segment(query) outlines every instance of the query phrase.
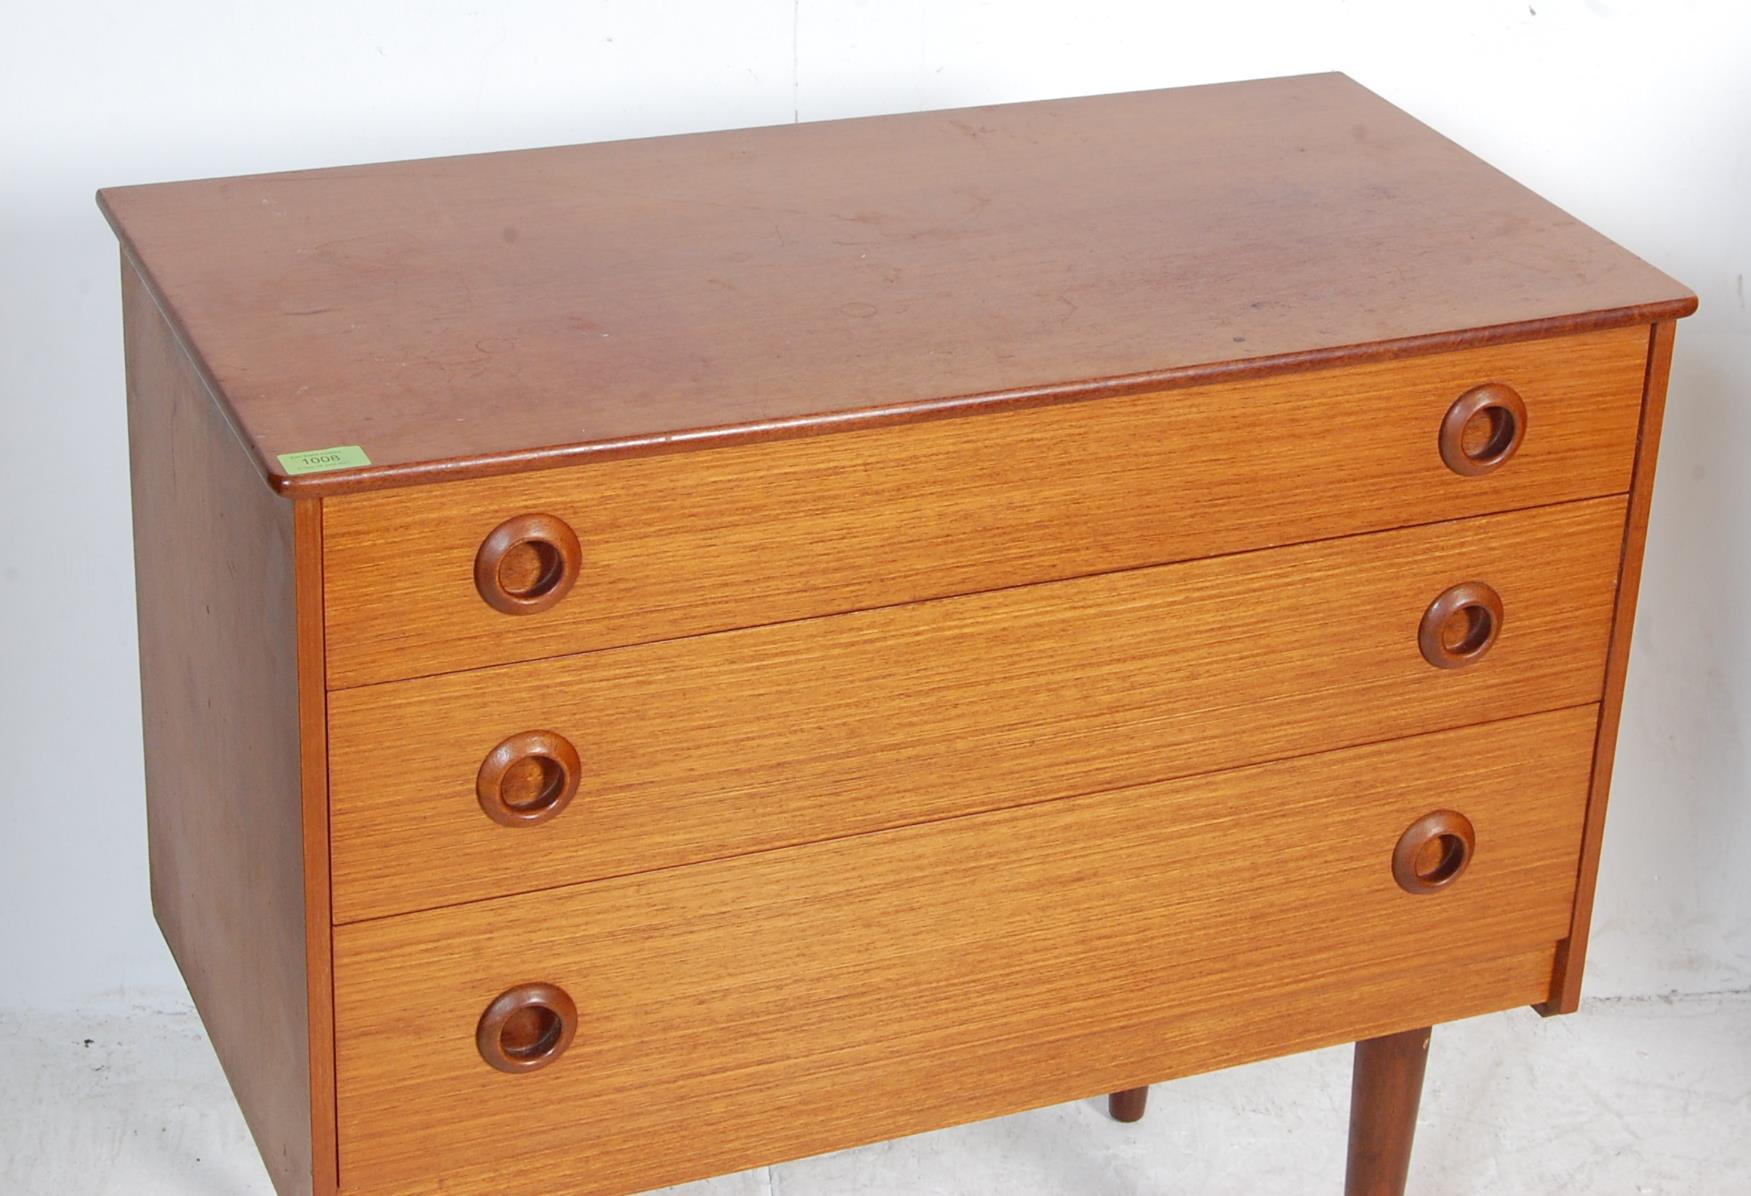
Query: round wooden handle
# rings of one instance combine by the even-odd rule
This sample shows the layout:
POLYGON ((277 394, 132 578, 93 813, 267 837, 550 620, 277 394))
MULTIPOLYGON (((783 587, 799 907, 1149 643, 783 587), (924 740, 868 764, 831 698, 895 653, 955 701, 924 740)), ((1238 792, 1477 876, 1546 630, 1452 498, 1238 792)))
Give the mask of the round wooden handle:
POLYGON ((1506 463, 1516 452, 1523 438, 1527 421, 1526 407, 1518 393, 1506 384, 1490 383, 1469 389, 1451 405, 1441 424, 1439 436, 1440 453, 1445 464, 1456 473, 1466 476, 1477 476, 1490 473, 1506 463))
POLYGON ((1424 658, 1434 667, 1456 669, 1473 665, 1488 652, 1498 636, 1503 620, 1503 606, 1499 593, 1483 582, 1468 582, 1449 588, 1436 598, 1424 614, 1419 629, 1419 647, 1424 658))
POLYGON ((553 984, 530 983, 507 990, 488 1005, 477 1028, 477 1045, 483 1060, 500 1071, 517 1074, 538 1070, 557 1060, 572 1043, 577 1023, 577 1010, 571 996, 553 984))
POLYGON ((507 614, 530 614, 547 610, 562 600, 576 582, 582 563, 582 550, 576 534, 563 520, 551 515, 535 513, 517 516, 499 525, 482 542, 475 560, 475 583, 480 596, 493 608, 507 614))
POLYGON ((1449 810, 1437 810, 1418 819, 1400 837, 1393 854, 1393 875, 1399 886, 1407 892, 1420 895, 1439 892, 1452 885, 1467 868, 1475 851, 1475 833, 1472 823, 1462 814, 1449 810))
POLYGON ((500 742, 485 758, 477 775, 477 796, 484 813, 503 826, 520 827, 537 825, 555 818, 575 796, 581 777, 581 761, 574 746, 562 736, 552 731, 539 730, 520 733, 500 742))

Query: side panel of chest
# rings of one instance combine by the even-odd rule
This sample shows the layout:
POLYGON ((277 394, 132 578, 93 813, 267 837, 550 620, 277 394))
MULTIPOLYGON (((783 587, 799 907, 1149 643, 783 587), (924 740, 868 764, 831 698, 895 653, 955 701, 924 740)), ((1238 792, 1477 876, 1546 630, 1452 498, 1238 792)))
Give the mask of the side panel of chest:
POLYGON ((289 503, 268 491, 130 263, 123 263, 123 285, 147 809, 153 908, 273 1181, 282 1196, 333 1192, 335 1178, 329 930, 328 846, 318 502, 289 503))

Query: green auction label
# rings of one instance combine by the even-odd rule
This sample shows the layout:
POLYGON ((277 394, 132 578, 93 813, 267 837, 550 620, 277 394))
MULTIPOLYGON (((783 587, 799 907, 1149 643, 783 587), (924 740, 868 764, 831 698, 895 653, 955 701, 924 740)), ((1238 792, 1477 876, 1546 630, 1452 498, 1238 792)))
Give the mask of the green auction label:
POLYGON ((278 454, 278 460, 282 468, 289 477, 340 469, 371 465, 370 459, 359 445, 344 445, 326 449, 278 454))

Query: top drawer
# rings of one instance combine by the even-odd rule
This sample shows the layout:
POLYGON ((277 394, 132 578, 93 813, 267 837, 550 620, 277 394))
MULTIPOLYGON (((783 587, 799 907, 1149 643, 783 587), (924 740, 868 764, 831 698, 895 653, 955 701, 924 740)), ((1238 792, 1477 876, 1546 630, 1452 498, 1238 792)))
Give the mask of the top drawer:
POLYGON ((571 468, 325 499, 323 524, 328 684, 338 688, 899 603, 1625 491, 1629 487, 1649 332, 1638 326, 1552 340, 1479 348, 1314 372, 721 449, 608 460, 571 468), (1488 453, 1513 427, 1522 435, 1496 469, 1467 462, 1488 453), (1453 411, 1481 398, 1486 406, 1462 429, 1453 411))

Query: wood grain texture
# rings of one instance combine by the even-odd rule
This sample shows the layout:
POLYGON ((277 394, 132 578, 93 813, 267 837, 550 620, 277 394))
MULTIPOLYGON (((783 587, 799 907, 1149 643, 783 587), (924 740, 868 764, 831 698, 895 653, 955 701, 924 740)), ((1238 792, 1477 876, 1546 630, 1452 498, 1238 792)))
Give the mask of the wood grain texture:
POLYGON ((1614 498, 499 668, 330 693, 334 916, 347 921, 1132 784, 1599 700, 1625 505, 1614 498), (538 728, 562 734, 578 751, 584 775, 566 812, 538 828, 505 828, 482 814, 475 785, 483 758, 507 736, 538 728), (1485 578, 1501 594, 1506 612, 1498 641, 1480 663, 1461 670, 1435 670, 1421 658, 1416 633, 1426 604, 1454 580, 1485 578))
POLYGON ((587 467, 332 499, 325 511, 331 685, 342 687, 1001 587, 1625 491, 1629 485, 1646 354, 1646 329, 1627 329, 1271 379, 702 453, 593 463, 587 467), (472 572, 477 550, 502 521, 533 511, 557 515, 583 538, 583 577, 565 600, 540 615, 506 616, 483 601, 472 572), (1437 442, 1445 413, 1460 394, 1489 379, 1512 384, 1530 406, 1530 433, 1512 461, 1489 477, 1459 477, 1443 464, 1437 442))
POLYGON ((1571 1013, 1578 1009, 1623 697, 1632 636, 1676 326, 1670 321, 1652 325, 1649 338, 1645 388, 1634 477, 1629 500, 1598 735, 1590 802, 1585 831, 1572 929, 1559 949, 1552 994, 1539 1010, 1547 1014, 1571 1013))
POLYGON ((1689 291, 1345 77, 1319 76, 103 191, 99 198, 278 486, 307 493, 510 470, 595 456, 668 450, 1173 385, 1674 317, 1695 308, 1689 291), (286 479, 275 454, 361 444, 372 466, 286 479))
POLYGON ((294 577, 297 629, 297 695, 299 718, 302 834, 312 1185, 314 1196, 333 1196, 338 1190, 338 1156, 335 1099, 328 770, 322 593, 323 581, 321 499, 293 499, 294 577))
POLYGON ((621 1193, 1162 1080, 1177 1075, 1530 1002, 1547 990, 1553 941, 1567 932, 1597 711, 1586 707, 1299 760, 353 926, 335 932, 342 1176, 348 1192, 621 1193), (580 1029, 565 1057, 538 1073, 510 1077, 483 1064, 474 1039, 480 1013, 507 987, 537 980, 558 985, 577 1001, 580 1029), (1393 883, 1389 858, 1400 831, 1431 805, 1431 779, 1478 827, 1477 861, 1460 883, 1438 897, 1409 897, 1393 883))
POLYGON ((320 701, 321 681, 300 669, 298 553, 320 549, 296 530, 292 504, 268 492, 132 269, 123 264, 123 293, 152 905, 275 1185, 282 1196, 313 1192, 312 1066, 327 1028, 310 1020, 311 989, 327 982, 310 971, 311 959, 327 952, 327 927, 314 925, 327 906, 312 910, 307 932, 306 846, 321 852, 324 839, 306 840, 304 819, 323 803, 304 804, 302 721, 314 712, 300 700, 320 701))

